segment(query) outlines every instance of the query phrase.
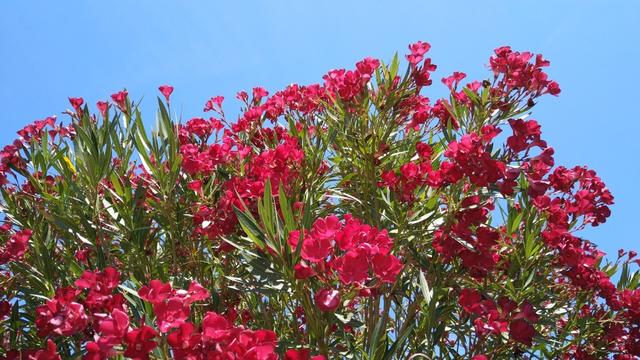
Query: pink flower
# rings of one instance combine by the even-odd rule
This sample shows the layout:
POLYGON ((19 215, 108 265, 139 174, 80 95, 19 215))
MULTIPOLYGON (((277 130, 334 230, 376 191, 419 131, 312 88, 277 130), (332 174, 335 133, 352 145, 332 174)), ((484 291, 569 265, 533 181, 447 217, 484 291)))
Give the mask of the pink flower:
POLYGON ((173 86, 167 85, 163 85, 158 88, 159 90, 165 98, 167 102, 168 104, 170 100, 170 97, 174 89, 173 86))
POLYGON ((105 339, 112 343, 120 343, 124 338, 128 331, 129 327, 129 317, 125 312, 118 309, 114 309, 110 315, 99 322, 99 330, 101 334, 101 338, 105 339))
POLYGON ((331 215, 324 218, 320 218, 315 221, 311 230, 313 236, 318 238, 325 239, 334 239, 336 233, 340 230, 342 226, 339 219, 335 215, 331 215))
POLYGON ((303 263, 299 263, 294 266, 294 275, 296 279, 300 279, 300 280, 309 278, 316 275, 316 273, 313 268, 303 263))
POLYGON ((163 283, 159 280, 151 280, 149 286, 143 286, 139 289, 138 294, 142 299, 147 301, 153 304, 159 303, 169 298, 173 293, 173 289, 169 283, 163 283))
POLYGON ((9 261, 15 261, 19 260, 23 257, 27 250, 29 241, 32 235, 32 231, 29 229, 25 229, 17 232, 9 238, 4 247, 4 249, 0 249, 0 265, 9 261))
POLYGON ((396 280, 398 275, 402 269, 402 264, 395 255, 387 254, 378 254, 374 256, 372 262, 373 266, 373 270, 377 277, 383 282, 390 283, 394 283, 396 280))
POLYGON ((217 97, 213 97, 206 102, 205 106, 203 111, 207 112, 210 111, 215 111, 220 112, 222 108, 222 103, 225 97, 221 96, 215 96, 217 97))
POLYGON ((82 111, 82 109, 81 108, 84 102, 83 98, 81 97, 70 97, 68 98, 70 103, 78 114, 81 115, 82 111))
POLYGON ((230 331, 231 327, 226 318, 214 312, 208 312, 205 316, 202 323, 202 337, 204 341, 215 341, 219 342, 227 338, 231 333, 230 331))
POLYGON ((198 301, 202 301, 208 299, 210 296, 210 292, 197 282, 192 280, 189 285, 187 292, 187 296, 185 302, 188 304, 198 301))
POLYGON ((314 297, 315 303, 319 310, 326 312, 333 312, 337 309, 340 304, 340 295, 338 290, 325 288, 317 291, 314 297))
POLYGON ((269 93, 264 88, 260 87, 256 87, 254 88, 253 89, 253 101, 256 103, 260 103, 261 99, 264 97, 268 96, 269 93))
POLYGON ((142 326, 127 333, 125 341, 127 346, 123 356, 136 360, 148 360, 150 352, 157 346, 157 342, 153 341, 153 340, 157 335, 156 331, 152 328, 143 324, 142 326))
POLYGON ((98 110, 99 110, 102 117, 104 118, 106 115, 107 110, 109 106, 108 102, 104 101, 97 101, 96 105, 97 105, 98 110))
POLYGON ((73 301, 76 293, 69 289, 61 289, 53 299, 47 300, 46 304, 36 307, 36 318, 35 322, 37 327, 39 336, 44 337, 49 335, 66 336, 70 336, 81 331, 87 326, 88 318, 82 304, 73 301))
POLYGON ((406 55, 407 59, 411 65, 416 65, 422 61, 424 56, 430 49, 430 43, 419 41, 415 43, 410 45, 409 46, 410 54, 406 55))
POLYGON ((525 345, 530 346, 532 345, 532 338, 536 335, 536 331, 533 326, 523 319, 518 319, 511 322, 509 326, 509 334, 512 339, 525 345))
POLYGON ((317 237, 310 235, 303 239, 303 242, 301 252, 301 257, 306 260, 316 263, 324 261, 331 252, 333 247, 329 238, 323 237, 317 237))
POLYGON ((334 265, 341 281, 345 284, 362 283, 368 278, 369 270, 369 265, 366 253, 362 251, 352 250, 341 257, 337 259, 334 265))
POLYGON ((170 329, 175 328, 186 322, 190 313, 190 309, 188 304, 186 304, 184 300, 179 298, 171 298, 166 301, 153 304, 156 320, 158 324, 158 328, 161 333, 167 333, 170 329))
POLYGON ((111 95, 111 98, 116 104, 119 107, 121 111, 126 112, 127 110, 127 102, 128 92, 125 90, 123 90, 111 95))

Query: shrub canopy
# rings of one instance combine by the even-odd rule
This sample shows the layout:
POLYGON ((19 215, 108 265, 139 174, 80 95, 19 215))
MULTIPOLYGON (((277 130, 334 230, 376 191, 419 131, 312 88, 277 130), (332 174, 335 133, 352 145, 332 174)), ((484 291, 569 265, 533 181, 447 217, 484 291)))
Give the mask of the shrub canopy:
POLYGON ((357 63, 354 70, 331 70, 319 85, 291 85, 271 95, 261 87, 236 94, 243 108, 235 122, 225 116, 222 96, 212 97, 204 106, 205 117, 195 117, 183 123, 172 119, 170 101, 173 87, 161 86, 155 130, 147 132, 138 106, 124 90, 112 95, 110 101, 98 101, 95 115, 82 98, 71 98, 67 126, 50 117, 33 123, 18 132, 19 138, 0 152, 1 211, 4 216, 0 232, 0 355, 3 359, 118 358, 145 359, 455 359, 637 359, 640 354, 640 295, 636 253, 630 250, 608 258, 589 241, 578 237, 581 229, 606 222, 613 197, 593 170, 580 166, 570 168, 554 165, 554 150, 542 138, 540 124, 528 117, 540 96, 560 94, 560 87, 544 73, 549 62, 541 56, 501 47, 489 58, 490 76, 484 80, 467 82, 460 71, 442 79, 449 96, 432 101, 426 95, 435 66, 427 56, 430 44, 418 42, 409 46, 406 71, 400 71, 401 59, 397 55, 387 64, 369 57, 357 63))

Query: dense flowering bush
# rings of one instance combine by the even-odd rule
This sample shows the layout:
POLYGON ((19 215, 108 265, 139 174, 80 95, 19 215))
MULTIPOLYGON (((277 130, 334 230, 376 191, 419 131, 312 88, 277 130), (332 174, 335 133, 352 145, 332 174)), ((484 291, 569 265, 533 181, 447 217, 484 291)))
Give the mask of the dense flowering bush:
POLYGON ((543 70, 550 64, 542 56, 501 47, 489 58, 490 78, 466 83, 460 71, 442 79, 449 96, 433 101, 424 95, 436 67, 427 56, 429 43, 418 42, 409 46, 407 71, 400 74, 398 55, 388 64, 369 57, 357 63, 354 70, 331 70, 319 85, 291 85, 271 95, 261 87, 236 95, 243 106, 236 122, 226 117, 221 96, 213 97, 203 106, 206 116, 175 123, 170 116, 172 87, 161 85, 156 130, 147 132, 138 107, 123 90, 98 103, 95 115, 81 98, 71 98, 66 126, 53 117, 34 122, 18 132, 18 139, 0 152, 1 227, 0 238, 0 357, 4 359, 287 359, 542 359, 637 359, 640 355, 640 292, 636 253, 628 250, 606 259, 593 243, 579 237, 578 230, 606 222, 613 197, 593 170, 580 166, 570 168, 554 165, 554 151, 543 139, 539 123, 527 117, 541 95, 559 95, 561 89, 543 70))

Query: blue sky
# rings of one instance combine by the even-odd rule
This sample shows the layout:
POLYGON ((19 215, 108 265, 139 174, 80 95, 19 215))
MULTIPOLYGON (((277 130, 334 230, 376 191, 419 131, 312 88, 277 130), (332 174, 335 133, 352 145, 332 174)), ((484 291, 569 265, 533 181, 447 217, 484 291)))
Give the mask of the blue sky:
POLYGON ((616 198, 612 219, 602 226, 582 233, 611 254, 619 248, 640 248, 637 232, 640 176, 640 122, 637 117, 640 47, 640 1, 619 1, 397 1, 213 1, 123 0, 101 1, 0 1, 0 66, 1 144, 11 142, 17 130, 29 122, 69 109, 67 96, 83 96, 91 105, 124 87, 149 109, 153 109, 158 85, 168 83, 176 87, 172 100, 173 108, 185 118, 201 115, 202 105, 210 96, 225 95, 229 111, 235 104, 231 100, 236 91, 262 85, 273 92, 292 82, 303 84, 315 82, 330 68, 350 67, 365 55, 389 60, 396 50, 404 54, 407 44, 421 39, 432 44, 431 56, 437 65, 436 80, 458 69, 477 79, 487 76, 486 61, 494 48, 503 45, 541 53, 551 61, 550 75, 561 84, 562 96, 543 98, 532 116, 543 125, 543 136, 556 150, 556 163, 568 166, 587 165, 597 170, 616 198))

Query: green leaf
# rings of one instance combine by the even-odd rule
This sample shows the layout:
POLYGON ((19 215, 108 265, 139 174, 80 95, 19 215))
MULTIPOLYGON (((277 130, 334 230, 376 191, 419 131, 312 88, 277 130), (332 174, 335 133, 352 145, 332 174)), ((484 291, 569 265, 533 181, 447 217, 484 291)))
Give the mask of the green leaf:
POLYGON ((242 228, 248 237, 255 243, 258 248, 263 249, 265 248, 266 238, 263 232, 255 220, 251 215, 247 215, 246 213, 235 207, 234 206, 234 211, 239 222, 242 228))
POLYGON ((420 270, 419 275, 419 281, 420 287, 426 303, 430 304, 433 297, 433 290, 429 288, 426 278, 422 270, 420 270))

